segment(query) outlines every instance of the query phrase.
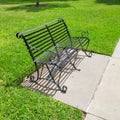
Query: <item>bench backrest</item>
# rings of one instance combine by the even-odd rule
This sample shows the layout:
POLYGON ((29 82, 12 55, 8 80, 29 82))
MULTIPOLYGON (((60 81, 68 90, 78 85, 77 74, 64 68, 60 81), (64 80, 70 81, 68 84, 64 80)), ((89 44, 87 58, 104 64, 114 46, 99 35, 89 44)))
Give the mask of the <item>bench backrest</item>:
POLYGON ((55 46, 60 43, 64 42, 66 40, 70 41, 70 34, 65 23, 63 19, 60 18, 51 22, 38 27, 24 32, 18 33, 15 35, 19 38, 23 38, 25 43, 26 43, 26 45, 28 49, 33 60, 36 61, 36 59, 38 59, 41 54, 48 50, 52 50, 56 52, 57 50, 55 46))

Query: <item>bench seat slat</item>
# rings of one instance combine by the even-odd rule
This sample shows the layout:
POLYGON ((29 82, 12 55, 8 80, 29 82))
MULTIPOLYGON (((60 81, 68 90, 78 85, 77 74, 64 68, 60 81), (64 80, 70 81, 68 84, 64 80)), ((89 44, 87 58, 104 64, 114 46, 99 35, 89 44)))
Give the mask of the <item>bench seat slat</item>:
POLYGON ((29 37, 31 38, 26 38, 27 42, 29 40, 30 41, 35 40, 32 38, 36 38, 36 41, 38 37, 39 39, 45 37, 45 36, 49 36, 49 34, 50 33, 46 32, 42 34, 37 34, 33 36, 29 37))
MULTIPOLYGON (((49 47, 45 48, 42 50, 33 55, 35 59, 38 57, 44 52, 51 48, 51 46, 47 46, 49 47)), ((44 62, 45 62, 45 61, 44 60, 44 62)))
POLYGON ((43 46, 42 47, 36 46, 34 51, 32 51, 34 55, 38 50, 40 51, 41 50, 42 51, 45 47, 46 49, 53 46, 51 42, 49 43, 47 43, 43 46))
POLYGON ((66 28, 60 28, 62 29, 58 29, 56 30, 51 32, 52 36, 55 35, 62 33, 62 32, 67 33, 65 29, 66 28))
POLYGON ((64 31, 60 31, 59 33, 52 35, 54 39, 57 39, 59 35, 60 36, 62 37, 64 35, 68 36, 66 32, 65 33, 65 29, 64 31))
POLYGON ((45 41, 40 41, 35 43, 35 41, 33 45, 32 43, 31 46, 33 46, 37 48, 45 47, 43 46, 46 45, 48 43, 49 44, 53 44, 50 38, 45 41))
POLYGON ((48 26, 50 30, 58 28, 59 26, 63 26, 63 23, 61 22, 59 22, 55 25, 50 26, 52 25, 48 25, 48 26))
POLYGON ((37 28, 33 30, 28 31, 28 32, 23 33, 24 37, 27 37, 39 32, 44 31, 42 30, 46 30, 46 27, 42 27, 44 28, 37 29, 37 28))
POLYGON ((68 41, 69 42, 68 38, 69 40, 69 38, 63 35, 61 38, 61 35, 58 39, 57 38, 55 42, 57 43, 55 44, 59 43, 63 43, 61 42, 68 41))
POLYGON ((52 27, 53 25, 53 27, 57 25, 63 23, 61 21, 57 20, 55 21, 53 22, 55 23, 50 22, 52 23, 48 24, 47 23, 48 27, 52 27))
POLYGON ((44 38, 38 37, 38 38, 33 40, 29 42, 30 41, 26 41, 30 44, 33 44, 39 42, 37 43, 42 42, 47 42, 48 39, 51 39, 50 36, 45 36, 44 38))
POLYGON ((56 27, 50 28, 48 29, 52 32, 60 29, 60 28, 64 28, 65 29, 63 24, 59 25, 56 27))

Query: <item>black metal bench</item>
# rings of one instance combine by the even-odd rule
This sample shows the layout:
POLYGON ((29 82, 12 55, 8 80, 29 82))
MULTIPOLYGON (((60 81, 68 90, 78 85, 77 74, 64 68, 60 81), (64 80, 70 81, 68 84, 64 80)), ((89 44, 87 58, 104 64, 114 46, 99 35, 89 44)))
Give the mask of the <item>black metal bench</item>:
POLYGON ((66 92, 67 88, 66 86, 60 86, 58 81, 55 80, 55 75, 57 71, 61 72, 62 69, 69 63, 72 65, 75 70, 78 70, 75 65, 75 62, 77 58, 78 52, 78 50, 82 50, 88 57, 91 57, 91 53, 87 54, 86 50, 87 50, 89 43, 90 40, 89 39, 87 36, 88 32, 86 31, 81 32, 81 36, 77 37, 72 37, 69 32, 66 24, 63 19, 60 18, 51 22, 38 27, 24 32, 20 32, 16 34, 17 38, 21 38, 23 39, 32 58, 37 72, 37 76, 36 80, 34 76, 29 77, 31 82, 36 82, 40 79, 44 79, 54 83, 58 88, 61 92, 66 92), (44 78, 41 77, 42 75, 44 65, 47 69, 49 74, 44 78), (42 67, 41 72, 39 70, 40 67, 42 67), (74 62, 72 62, 72 59, 74 59, 74 62))

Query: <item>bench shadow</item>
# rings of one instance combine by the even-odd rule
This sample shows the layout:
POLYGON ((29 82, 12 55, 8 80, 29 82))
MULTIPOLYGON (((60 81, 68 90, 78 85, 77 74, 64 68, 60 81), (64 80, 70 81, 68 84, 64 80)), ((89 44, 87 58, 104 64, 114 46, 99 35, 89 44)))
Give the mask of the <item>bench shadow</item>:
MULTIPOLYGON (((36 82, 31 82, 29 81, 29 77, 27 78, 25 78, 21 84, 23 86, 33 90, 37 91, 46 95, 53 96, 57 93, 56 92, 60 91, 59 90, 56 85, 52 82, 46 81, 48 80, 43 80, 41 79, 36 82)), ((60 79, 59 78, 59 73, 58 71, 55 77, 55 81, 58 82, 59 80, 59 85, 62 87, 63 86, 65 82, 74 70, 70 63, 69 63, 63 68, 60 79)), ((77 66, 83 61, 86 56, 87 55, 78 55, 75 65, 77 66)), ((44 72, 42 73, 44 73, 42 77, 46 77, 48 75, 48 71, 47 73, 46 68, 44 68, 44 72)), ((36 76, 36 72, 35 71, 34 76, 36 76)))
POLYGON ((38 7, 37 7, 33 4, 24 5, 20 5, 18 4, 17 6, 13 6, 6 8, 6 11, 19 11, 24 10, 28 12, 37 12, 48 9, 61 8, 71 7, 70 6, 68 3, 62 3, 58 4, 52 3, 48 4, 50 3, 47 4, 43 3, 38 7))
POLYGON ((120 0, 96 0, 96 3, 104 3, 108 5, 120 5, 120 0))

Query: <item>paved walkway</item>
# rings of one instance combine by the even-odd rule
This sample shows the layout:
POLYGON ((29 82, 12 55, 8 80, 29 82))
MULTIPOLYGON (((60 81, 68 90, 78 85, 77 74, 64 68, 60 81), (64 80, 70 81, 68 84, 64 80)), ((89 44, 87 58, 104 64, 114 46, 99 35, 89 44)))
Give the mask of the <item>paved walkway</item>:
POLYGON ((112 56, 112 57, 97 54, 93 54, 92 58, 86 57, 79 52, 79 57, 80 63, 78 60, 77 68, 81 69, 81 71, 77 71, 73 70, 73 72, 67 71, 62 75, 63 78, 61 82, 68 87, 68 89, 66 93, 62 93, 56 90, 55 86, 52 83, 48 84, 48 81, 38 81, 38 83, 33 83, 26 79, 23 81, 22 85, 38 91, 43 92, 46 94, 51 95, 53 98, 63 102, 79 109, 82 110, 87 113, 85 120, 120 120, 120 41, 119 41, 112 56), (67 74, 70 73, 69 75, 67 74))
POLYGON ((103 75, 100 85, 97 87, 97 91, 95 93, 94 97, 91 102, 89 106, 87 111, 85 112, 89 113, 86 118, 85 120, 120 120, 120 41, 119 41, 112 56, 104 74, 103 75))
MULTIPOLYGON (((109 62, 110 57, 102 55, 94 54, 94 52, 91 58, 87 57, 85 57, 83 61, 76 67, 82 70, 80 71, 76 71, 76 70, 72 72, 72 73, 69 77, 65 82, 64 85, 66 85, 68 88, 67 92, 64 94, 60 92, 58 92, 53 96, 54 98, 63 102, 70 105, 75 107, 86 112, 89 105, 93 97, 98 85, 100 82, 103 74, 109 62)), ((79 54, 81 54, 80 52, 79 54)))
POLYGON ((110 57, 102 55, 97 54, 93 54, 92 58, 88 58, 86 57, 83 61, 78 67, 79 68, 82 70, 79 72, 74 71, 70 76, 64 84, 68 86, 68 90, 66 94, 61 94, 63 93, 57 92, 54 97, 54 98, 63 102, 70 105, 75 107, 86 112, 87 114, 85 120, 120 120, 120 41, 119 41, 112 56, 113 57, 110 57))

